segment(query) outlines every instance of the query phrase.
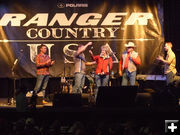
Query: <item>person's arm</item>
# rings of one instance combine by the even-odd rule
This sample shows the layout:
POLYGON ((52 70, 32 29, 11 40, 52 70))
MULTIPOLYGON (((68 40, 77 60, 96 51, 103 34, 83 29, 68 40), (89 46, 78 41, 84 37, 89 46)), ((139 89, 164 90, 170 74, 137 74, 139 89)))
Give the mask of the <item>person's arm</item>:
POLYGON ((48 65, 49 67, 53 65, 55 62, 56 61, 49 58, 50 60, 49 64, 48 65))
POLYGON ((47 63, 45 62, 40 62, 40 58, 37 54, 35 61, 36 63, 36 67, 39 67, 37 68, 42 67, 46 66, 47 63))
POLYGON ((113 61, 111 57, 110 57, 109 61, 110 59, 109 63, 110 61, 109 65, 110 63, 110 71, 112 69, 113 65, 113 61))
POLYGON ((130 53, 129 57, 136 65, 140 65, 141 63, 140 57, 139 57, 138 53, 133 51, 134 52, 130 53))
POLYGON ((122 76, 122 62, 123 62, 121 57, 119 64, 119 75, 122 76))
POLYGON ((170 56, 168 60, 165 60, 162 56, 158 56, 157 59, 158 60, 162 61, 163 63, 168 64, 170 65, 175 57, 175 55, 171 55, 173 56, 170 56))
POLYGON ((89 52, 93 61, 97 61, 98 57, 99 56, 94 56, 93 52, 90 50, 89 51, 89 52))
POLYGON ((79 47, 81 48, 77 50, 77 55, 78 55, 83 52, 85 51, 88 46, 92 45, 92 42, 88 42, 87 44, 81 47, 79 47))
POLYGON ((133 62, 137 65, 141 65, 141 61, 139 56, 139 54, 136 58, 132 57, 133 62))
POLYGON ((51 60, 51 67, 55 62, 55 60, 51 60))
POLYGON ((40 68, 41 67, 50 66, 51 64, 51 59, 50 58, 45 62, 40 62, 40 57, 37 56, 36 59, 36 67, 40 68))
POLYGON ((85 64, 88 66, 95 65, 96 63, 96 61, 91 61, 93 62, 86 62, 85 64))

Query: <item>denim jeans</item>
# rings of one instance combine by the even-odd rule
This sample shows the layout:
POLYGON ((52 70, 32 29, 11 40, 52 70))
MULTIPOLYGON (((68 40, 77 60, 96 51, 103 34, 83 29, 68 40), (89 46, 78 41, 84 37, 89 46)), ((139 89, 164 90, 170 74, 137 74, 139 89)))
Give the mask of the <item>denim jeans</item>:
POLYGON ((72 92, 70 93, 82 93, 82 88, 84 87, 85 79, 85 75, 82 73, 79 72, 75 73, 74 77, 75 79, 75 83, 72 89, 72 92))
POLYGON ((174 75, 175 76, 173 72, 172 71, 166 74, 166 83, 167 87, 168 85, 173 83, 174 79, 174 75))
POLYGON ((40 92, 42 89, 43 94, 43 98, 45 98, 45 90, 47 86, 49 78, 49 75, 37 75, 36 85, 35 86, 34 91, 36 94, 40 92))
POLYGON ((97 87, 97 88, 95 92, 95 100, 97 98, 98 90, 100 86, 107 86, 109 79, 109 75, 102 75, 104 76, 100 75, 95 75, 95 80, 97 87))
POLYGON ((135 85, 136 77, 136 71, 130 72, 128 70, 124 70, 122 77, 122 81, 121 85, 124 86, 128 86, 128 81, 132 87, 133 86, 135 85))

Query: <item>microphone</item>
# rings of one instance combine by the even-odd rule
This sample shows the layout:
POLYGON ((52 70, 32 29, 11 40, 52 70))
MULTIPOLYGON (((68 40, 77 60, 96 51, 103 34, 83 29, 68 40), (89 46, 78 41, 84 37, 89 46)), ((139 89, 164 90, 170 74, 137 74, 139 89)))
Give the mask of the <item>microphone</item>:
POLYGON ((92 45, 90 49, 91 50, 93 50, 94 49, 92 45))
POLYGON ((20 52, 23 53, 23 49, 20 49, 20 52))

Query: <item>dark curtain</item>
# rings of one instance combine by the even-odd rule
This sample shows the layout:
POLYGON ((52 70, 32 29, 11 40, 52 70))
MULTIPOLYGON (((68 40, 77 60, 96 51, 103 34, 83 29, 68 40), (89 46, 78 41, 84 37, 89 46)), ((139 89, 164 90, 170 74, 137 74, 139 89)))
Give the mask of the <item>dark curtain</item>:
POLYGON ((180 33, 179 35, 180 29, 180 1, 178 0, 164 0, 164 27, 165 41, 169 41, 173 43, 173 51, 174 51, 176 55, 176 59, 177 63, 176 66, 179 73, 180 71, 180 33))

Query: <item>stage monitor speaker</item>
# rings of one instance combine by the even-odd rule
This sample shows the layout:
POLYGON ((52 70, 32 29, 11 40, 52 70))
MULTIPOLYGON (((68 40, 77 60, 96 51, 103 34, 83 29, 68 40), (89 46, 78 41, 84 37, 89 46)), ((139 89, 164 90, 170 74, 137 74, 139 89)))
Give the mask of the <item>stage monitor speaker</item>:
POLYGON ((179 105, 179 100, 178 96, 173 94, 171 91, 166 89, 164 92, 158 93, 153 94, 152 106, 156 106, 169 107, 178 107, 179 105))
POLYGON ((23 112, 27 111, 28 105, 27 100, 25 94, 26 93, 20 92, 16 95, 16 110, 19 112, 23 112))
POLYGON ((121 86, 119 87, 99 87, 99 89, 96 101, 96 105, 99 107, 129 107, 135 105, 135 99, 138 87, 136 86, 121 86))
POLYGON ((152 93, 145 92, 143 93, 137 93, 136 97, 135 102, 137 106, 148 107, 152 102, 152 93))
POLYGON ((53 107, 57 108, 64 107, 80 107, 82 104, 81 94, 55 94, 54 96, 53 103, 53 107))

